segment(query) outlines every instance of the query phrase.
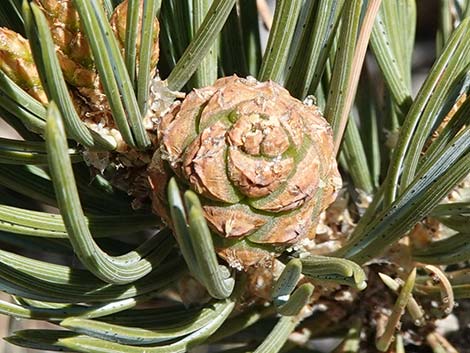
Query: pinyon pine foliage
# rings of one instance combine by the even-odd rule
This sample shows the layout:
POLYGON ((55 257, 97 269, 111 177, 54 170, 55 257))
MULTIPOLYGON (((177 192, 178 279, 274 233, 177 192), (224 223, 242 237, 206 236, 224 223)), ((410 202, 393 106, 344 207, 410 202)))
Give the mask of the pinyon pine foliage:
POLYGON ((0 115, 22 138, 0 138, 0 288, 11 300, 0 302, 0 313, 16 318, 46 321, 44 328, 16 331, 4 339, 12 344, 33 349, 99 353, 110 352, 315 352, 319 338, 336 338, 334 352, 455 352, 464 348, 446 338, 440 327, 443 318, 455 316, 456 306, 470 297, 470 99, 470 1, 441 1, 435 61, 417 95, 411 92, 416 6, 414 0, 277 0, 265 50, 261 50, 258 7, 264 2, 250 0, 5 0, 0 3, 0 115))

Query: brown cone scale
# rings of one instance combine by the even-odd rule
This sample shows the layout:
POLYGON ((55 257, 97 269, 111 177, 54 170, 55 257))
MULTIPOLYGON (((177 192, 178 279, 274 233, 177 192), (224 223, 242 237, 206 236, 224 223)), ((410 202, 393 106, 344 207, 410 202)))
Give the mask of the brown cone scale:
POLYGON ((314 237, 319 214, 334 200, 336 191, 341 185, 334 154, 331 128, 315 106, 308 106, 291 96, 287 90, 273 82, 259 82, 251 78, 246 79, 233 76, 217 80, 213 86, 195 90, 189 93, 181 105, 163 118, 159 126, 160 150, 156 153, 148 170, 154 194, 153 198, 154 210, 169 221, 165 196, 168 180, 175 174, 183 184, 179 187, 193 189, 200 197, 208 224, 218 237, 214 238, 219 254, 234 267, 243 268, 266 262, 275 255, 277 247, 286 247, 297 243, 304 239, 314 237))

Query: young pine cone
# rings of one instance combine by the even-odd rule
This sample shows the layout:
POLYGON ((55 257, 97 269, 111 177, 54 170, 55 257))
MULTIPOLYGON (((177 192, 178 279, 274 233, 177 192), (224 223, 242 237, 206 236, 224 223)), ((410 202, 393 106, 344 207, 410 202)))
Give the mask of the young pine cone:
POLYGON ((333 149, 332 133, 329 125, 315 106, 308 106, 290 96, 287 90, 273 82, 260 83, 254 79, 244 79, 233 76, 217 80, 213 86, 195 90, 186 97, 182 104, 164 117, 158 128, 160 148, 155 154, 148 171, 153 188, 153 200, 154 210, 170 222, 166 201, 166 188, 169 180, 174 174, 183 187, 192 189, 199 195, 207 221, 212 231, 218 235, 214 240, 219 253, 233 267, 244 268, 270 261, 279 246, 284 248, 298 243, 304 239, 314 237, 319 214, 334 200, 336 191, 341 184, 333 149))
MULTIPOLYGON (((91 107, 91 114, 109 110, 108 104, 99 77, 88 40, 81 27, 79 15, 75 9, 72 0, 33 0, 40 7, 47 18, 65 80, 72 86, 76 88, 82 98, 91 107)), ((125 0, 115 8, 110 20, 111 26, 120 46, 123 52, 125 38, 128 0, 125 0)), ((153 73, 159 57, 158 36, 159 23, 156 18, 153 24, 155 29, 152 50, 151 66, 153 73)), ((140 11, 139 16, 142 18, 143 0, 139 1, 140 11)), ((140 50, 140 36, 136 44, 138 53, 140 50)), ((141 26, 141 20, 139 26, 139 33, 141 26)))
MULTIPOLYGON (((73 102, 78 113, 82 120, 93 129, 97 129, 101 133, 110 134, 115 136, 118 141, 122 141, 113 121, 110 108, 103 88, 98 73, 89 43, 81 27, 79 15, 73 5, 73 0, 34 0, 35 4, 39 7, 46 17, 56 49, 57 56, 65 80, 68 84, 73 102)), ((47 97, 41 83, 28 40, 11 30, 0 27, 0 69, 17 84, 42 104, 47 105, 47 97)), ((124 56, 124 51, 126 31, 128 0, 124 0, 115 8, 110 20, 110 24, 119 46, 124 56)), ((156 17, 152 23, 154 28, 151 51, 150 75, 154 76, 159 56, 158 36, 159 24, 156 17)), ((139 68, 139 56, 141 44, 140 36, 138 36, 136 44, 137 58, 136 67, 137 73, 139 68)), ((143 10, 144 1, 140 0, 138 4, 140 11, 139 15, 141 20, 143 10)), ((125 143, 119 143, 120 150, 127 150, 125 143)), ((139 33, 143 24, 139 20, 139 33)))
POLYGON ((32 56, 31 50, 28 41, 19 34, 7 28, 0 27, 0 69, 17 84, 29 94, 43 104, 47 104, 47 97, 42 87, 38 72, 32 56))

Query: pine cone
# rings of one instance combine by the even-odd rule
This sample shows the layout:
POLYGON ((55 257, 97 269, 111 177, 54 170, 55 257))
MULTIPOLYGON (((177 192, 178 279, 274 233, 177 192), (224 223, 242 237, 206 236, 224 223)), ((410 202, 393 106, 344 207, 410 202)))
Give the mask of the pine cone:
MULTIPOLYGON (((118 141, 118 151, 127 151, 128 147, 122 140, 119 132, 115 127, 110 108, 99 77, 88 41, 81 28, 79 15, 73 6, 73 0, 34 0, 45 16, 48 22, 64 78, 68 84, 73 102, 80 117, 89 127, 103 134, 103 128, 118 141)), ((47 97, 43 89, 28 41, 17 33, 6 28, 0 28, 0 69, 29 94, 45 105, 47 104, 47 97)), ((126 26, 128 1, 124 0, 116 7, 111 17, 110 22, 113 32, 124 56, 125 26, 126 26)), ((153 20, 154 32, 151 50, 151 77, 155 73, 159 55, 158 37, 159 25, 157 18, 153 20)), ((139 0, 139 16, 142 16, 143 6, 143 0, 139 0)), ((141 42, 138 35, 137 45, 137 59, 140 50, 141 42)), ((139 32, 141 27, 141 21, 139 21, 139 32)))
POLYGON ((18 85, 32 96, 43 104, 47 104, 47 97, 42 87, 38 72, 31 53, 29 42, 19 34, 7 28, 0 28, 0 69, 18 85))
MULTIPOLYGON (((99 78, 88 41, 82 30, 78 13, 73 6, 73 0, 34 0, 43 11, 48 21, 56 48, 60 64, 66 81, 72 86, 76 88, 82 98, 90 107, 90 111, 86 112, 88 116, 110 111, 106 97, 99 78)), ((110 19, 111 28, 123 52, 125 38, 125 29, 127 18, 127 9, 128 1, 125 0, 116 7, 110 19)), ((156 31, 153 40, 151 67, 154 73, 159 56, 158 37, 158 21, 155 17, 154 24, 156 31)), ((139 0, 140 16, 142 16, 143 0, 139 0)), ((140 49, 140 36, 137 42, 137 55, 140 49)), ((113 125, 111 121, 107 121, 105 125, 113 125)), ((99 121, 100 116, 94 119, 99 121)))
POLYGON ((158 131, 161 148, 155 154, 148 171, 153 188, 153 209, 169 222, 165 193, 167 183, 172 175, 176 175, 179 182, 199 194, 209 227, 220 236, 214 239, 220 255, 234 267, 247 268, 270 259, 278 246, 284 247, 299 243, 303 239, 314 237, 318 216, 335 198, 335 191, 340 187, 341 181, 335 160, 331 128, 315 106, 308 106, 290 96, 287 90, 273 82, 260 83, 253 79, 245 79, 234 76, 217 80, 213 86, 195 90, 188 95, 180 106, 161 119, 158 131))
POLYGON ((80 24, 79 16, 75 9, 71 0, 34 0, 44 13, 49 24, 54 43, 55 43, 60 64, 66 81, 71 85, 75 87, 85 96, 96 103, 100 100, 104 99, 104 95, 99 87, 99 80, 88 41, 81 29, 80 24))
MULTIPOLYGON (((121 48, 123 55, 125 46, 128 4, 128 0, 125 0, 116 7, 110 19, 111 26, 121 48)), ((151 76, 154 76, 155 71, 159 56, 159 23, 157 19, 153 23, 154 30, 153 45, 151 51, 151 69, 153 70, 151 76)), ((141 38, 139 35, 135 44, 137 55, 140 51, 141 45, 141 38)), ((139 5, 139 16, 142 17, 143 5, 143 0, 140 0, 139 5)), ((139 20, 138 33, 141 33, 142 22, 139 20)), ((138 54, 136 58, 137 62, 137 69, 138 71, 139 59, 138 54)))

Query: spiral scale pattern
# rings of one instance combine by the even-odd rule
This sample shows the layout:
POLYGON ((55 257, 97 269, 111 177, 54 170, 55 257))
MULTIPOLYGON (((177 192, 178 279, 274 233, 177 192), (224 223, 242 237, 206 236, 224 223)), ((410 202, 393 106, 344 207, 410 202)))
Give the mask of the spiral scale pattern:
POLYGON ((161 148, 156 152, 150 171, 151 181, 155 188, 154 207, 158 213, 165 213, 164 193, 161 189, 173 173, 177 176, 179 181, 199 194, 208 224, 214 232, 221 236, 219 254, 233 265, 244 268, 258 263, 270 255, 275 247, 295 244, 305 238, 314 238, 318 215, 334 200, 336 190, 341 186, 341 179, 338 172, 334 154, 331 128, 321 114, 316 106, 309 106, 290 96, 289 92, 274 82, 261 83, 251 78, 246 79, 233 76, 217 80, 214 85, 192 91, 179 106, 162 119, 159 128, 161 148))

